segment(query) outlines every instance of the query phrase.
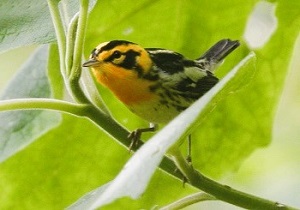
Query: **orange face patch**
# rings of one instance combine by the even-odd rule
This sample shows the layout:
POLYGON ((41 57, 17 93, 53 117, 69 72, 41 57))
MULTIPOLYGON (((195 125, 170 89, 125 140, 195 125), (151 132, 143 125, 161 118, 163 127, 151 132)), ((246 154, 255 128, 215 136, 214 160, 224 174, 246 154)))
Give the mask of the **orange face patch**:
POLYGON ((98 82, 104 86, 108 88, 125 104, 129 106, 135 104, 148 100, 152 100, 151 99, 157 96, 151 92, 150 93, 149 86, 155 82, 145 80, 138 77, 137 72, 133 70, 124 69, 114 65, 110 63, 104 63, 96 68, 92 68, 94 74, 98 82))

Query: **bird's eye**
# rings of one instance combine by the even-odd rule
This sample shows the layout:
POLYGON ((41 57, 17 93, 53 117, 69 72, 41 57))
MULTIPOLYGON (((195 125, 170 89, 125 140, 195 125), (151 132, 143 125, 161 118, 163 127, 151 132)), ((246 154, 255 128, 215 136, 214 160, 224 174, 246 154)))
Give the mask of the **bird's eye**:
POLYGON ((121 55, 122 55, 120 51, 117 50, 113 52, 113 57, 116 59, 121 57, 121 55))

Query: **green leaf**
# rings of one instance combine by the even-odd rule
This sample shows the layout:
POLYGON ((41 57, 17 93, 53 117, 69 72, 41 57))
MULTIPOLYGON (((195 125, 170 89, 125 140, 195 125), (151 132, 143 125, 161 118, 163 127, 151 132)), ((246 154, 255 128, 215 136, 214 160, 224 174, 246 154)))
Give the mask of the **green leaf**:
MULTIPOLYGON (((134 4, 130 3, 126 0, 113 0, 109 1, 98 2, 96 8, 91 12, 86 41, 86 55, 88 56, 92 49, 100 43, 115 39, 121 39, 130 40, 145 47, 160 47, 178 51, 191 58, 197 58, 214 43, 219 40, 225 38, 240 39, 244 29, 244 25, 255 1, 247 1, 242 4, 238 1, 225 2, 220 0, 213 3, 209 1, 177 1, 171 2, 166 0, 160 1, 147 0, 135 2, 134 4), (236 15, 236 11, 239 11, 239 18, 232 18, 236 15), (217 13, 220 18, 215 17, 217 13), (98 17, 101 13, 101 18, 98 17)), ((245 56, 239 56, 240 59, 245 56)))
MULTIPOLYGON (((0 52, 6 51, 15 48, 22 46, 34 44, 43 44, 53 42, 56 40, 54 29, 49 10, 47 3, 47 1, 43 1, 27 0, 26 1, 20 0, 11 1, 7 0, 3 0, 0 4, 0 26, 0 52)), ((64 0, 59 2, 62 6, 65 20, 66 24, 75 14, 79 9, 79 1, 69 0, 64 0)), ((96 1, 90 1, 90 8, 92 8, 96 1)))
MULTIPOLYGON (((43 111, 8 111, 10 112, 0 113, 0 134, 1 138, 0 145, 0 161, 3 161, 34 141, 38 137, 45 133, 58 124, 60 120, 59 114, 43 111)), ((43 46, 36 51, 9 84, 2 95, 0 99, 5 100, 19 98, 46 98, 51 96, 48 80, 46 73, 48 52, 48 46, 43 46)))
POLYGON ((36 1, 32 0, 24 1, 20 0, 14 1, 5 0, 0 2, 0 14, 1 12, 0 23, 1 26, 0 31, 0 52, 15 48, 21 46, 33 44, 49 43, 55 41, 55 37, 53 25, 51 21, 50 14, 47 5, 47 1, 36 1))

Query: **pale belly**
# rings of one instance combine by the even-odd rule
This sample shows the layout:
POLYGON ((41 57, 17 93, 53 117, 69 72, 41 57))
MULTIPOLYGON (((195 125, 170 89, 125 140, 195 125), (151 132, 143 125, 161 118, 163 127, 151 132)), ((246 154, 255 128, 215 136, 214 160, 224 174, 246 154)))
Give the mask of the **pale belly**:
POLYGON ((167 123, 177 116, 180 112, 184 110, 184 108, 183 107, 179 107, 171 104, 162 104, 158 102, 154 103, 153 104, 153 100, 151 103, 147 102, 143 102, 143 104, 135 105, 128 106, 129 109, 134 113, 143 119, 149 122, 154 123, 160 124, 161 123, 167 123))

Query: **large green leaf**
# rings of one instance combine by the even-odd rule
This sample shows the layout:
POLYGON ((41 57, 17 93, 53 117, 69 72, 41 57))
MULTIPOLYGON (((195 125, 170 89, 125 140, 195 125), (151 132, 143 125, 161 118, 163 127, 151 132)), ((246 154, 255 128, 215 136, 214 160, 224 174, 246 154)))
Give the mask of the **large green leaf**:
MULTIPOLYGON (((36 44, 41 44, 53 42, 56 40, 54 29, 49 10, 47 3, 47 1, 43 1, 27 0, 26 1, 20 0, 11 1, 9 0, 2 0, 0 3, 0 48, 0 52, 6 51, 15 48, 27 45, 36 44)), ((79 1, 73 0, 64 0, 60 2, 60 0, 54 0, 63 4, 62 9, 65 16, 62 16, 66 19, 63 21, 69 22, 69 21, 79 9, 79 1)), ((90 8, 94 5, 95 1, 91 1, 90 8)))
MULTIPOLYGON (((13 155, 40 136, 58 124, 60 120, 60 116, 55 113, 44 111, 10 111, 8 112, 0 113, 0 162, 13 155)), ((27 63, 23 66, 4 91, 1 97, 1 100, 5 100, 19 98, 46 98, 51 97, 51 93, 46 70, 47 68, 48 46, 43 46, 38 49, 31 57, 27 63)))
POLYGON ((32 0, 24 1, 20 0, 14 1, 5 0, 0 2, 0 14, 1 12, 0 23, 1 26, 0 31, 0 51, 4 51, 18 47, 35 43, 46 43, 53 42, 55 38, 54 30, 49 11, 46 1, 36 1, 32 0))

